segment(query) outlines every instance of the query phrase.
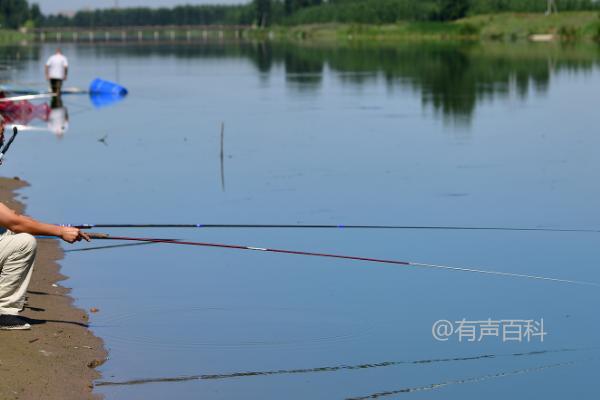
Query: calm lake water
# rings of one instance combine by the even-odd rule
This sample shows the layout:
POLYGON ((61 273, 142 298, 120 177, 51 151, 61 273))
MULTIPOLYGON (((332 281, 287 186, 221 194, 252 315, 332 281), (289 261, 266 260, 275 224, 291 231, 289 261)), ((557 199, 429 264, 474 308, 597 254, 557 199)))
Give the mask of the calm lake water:
MULTIPOLYGON (((130 89, 128 98, 97 110, 86 95, 64 97, 69 126, 62 136, 45 131, 26 131, 17 139, 2 169, 3 176, 18 175, 32 184, 21 192, 31 216, 58 223, 278 223, 512 226, 600 229, 598 98, 600 83, 600 47, 539 45, 416 44, 381 47, 299 47, 263 44, 195 44, 96 45, 82 44, 62 45, 71 63, 68 86, 86 87, 95 76, 116 81, 130 89), (221 122, 224 126, 223 156, 221 161, 221 122)), ((182 381, 96 387, 108 399, 329 399, 390 397, 433 398, 594 398, 599 365, 597 348, 599 288, 469 273, 245 251, 154 244, 67 253, 62 265, 79 307, 101 309, 90 317, 93 331, 104 339, 111 358, 100 368, 105 382, 190 377, 182 381), (432 337, 433 322, 468 320, 544 320, 545 337, 519 343, 491 335, 471 343, 454 336, 441 342, 432 337)), ((113 234, 162 237, 385 258, 599 282, 600 233, 401 230, 260 230, 240 229, 136 230, 104 230, 113 234)), ((3 48, 1 78, 19 86, 42 88, 43 64, 55 45, 3 48)), ((68 250, 115 243, 96 242, 64 248, 68 250)))

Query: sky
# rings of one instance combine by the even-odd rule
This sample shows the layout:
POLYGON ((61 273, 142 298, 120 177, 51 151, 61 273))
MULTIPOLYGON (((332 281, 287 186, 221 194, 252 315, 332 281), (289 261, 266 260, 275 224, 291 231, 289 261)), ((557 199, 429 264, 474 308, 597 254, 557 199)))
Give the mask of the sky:
POLYGON ((89 8, 100 8, 113 7, 117 4, 121 7, 127 7, 144 6, 151 7, 172 6, 182 4, 233 4, 246 3, 248 0, 59 0, 30 0, 29 4, 38 3, 43 13, 52 13, 74 11, 89 8))

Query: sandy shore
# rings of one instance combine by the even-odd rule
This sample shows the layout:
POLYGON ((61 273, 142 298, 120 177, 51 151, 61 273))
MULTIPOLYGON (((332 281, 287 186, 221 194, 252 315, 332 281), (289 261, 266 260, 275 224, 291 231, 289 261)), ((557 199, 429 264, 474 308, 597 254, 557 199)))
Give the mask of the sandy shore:
MULTIPOLYGON (((85 311, 74 307, 72 299, 69 295, 70 290, 60 286, 57 282, 64 280, 65 276, 60 274, 57 262, 64 257, 58 240, 43 239, 38 241, 38 250, 35 268, 28 295, 28 306, 21 316, 28 318, 33 328, 29 331, 0 331, 0 399, 61 399, 97 399, 101 397, 92 394, 92 381, 100 376, 95 367, 103 362, 108 356, 101 340, 93 335, 87 327, 88 315, 85 311)), ((0 178, 0 202, 19 212, 23 211, 24 205, 16 201, 14 191, 25 186, 24 182, 14 179, 0 178)))

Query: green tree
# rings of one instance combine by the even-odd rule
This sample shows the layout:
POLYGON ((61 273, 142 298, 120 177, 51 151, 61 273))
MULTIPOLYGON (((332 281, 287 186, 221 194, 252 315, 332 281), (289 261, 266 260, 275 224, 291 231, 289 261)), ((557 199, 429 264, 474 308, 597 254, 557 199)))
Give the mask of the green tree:
POLYGON ((318 6, 323 4, 323 0, 284 0, 284 5, 285 15, 290 15, 299 10, 303 8, 314 6, 318 6))
POLYGON ((439 10, 438 19, 444 21, 456 20, 462 18, 466 16, 469 9, 470 4, 470 0, 439 0, 439 10))
POLYGON ((0 0, 0 27, 3 28, 16 29, 23 25, 27 20, 29 16, 29 6, 26 0, 0 0))
POLYGON ((39 26, 43 20, 43 16, 41 12, 40 8, 38 4, 33 4, 30 6, 29 13, 29 19, 34 25, 35 26, 39 26))
POLYGON ((259 27, 265 27, 270 25, 271 21, 271 0, 254 0, 255 7, 256 11, 256 22, 259 27))
POLYGON ((284 0, 284 14, 287 16, 291 15, 296 9, 295 8, 295 0, 284 0))

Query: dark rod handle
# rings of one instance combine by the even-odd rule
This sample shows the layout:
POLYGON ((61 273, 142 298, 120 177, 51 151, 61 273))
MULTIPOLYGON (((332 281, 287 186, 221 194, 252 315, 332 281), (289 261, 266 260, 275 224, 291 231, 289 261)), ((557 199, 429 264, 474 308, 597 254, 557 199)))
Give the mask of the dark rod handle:
POLYGON ((102 233, 97 233, 89 232, 87 233, 86 233, 90 238, 95 239, 106 239, 110 237, 108 234, 102 233))

